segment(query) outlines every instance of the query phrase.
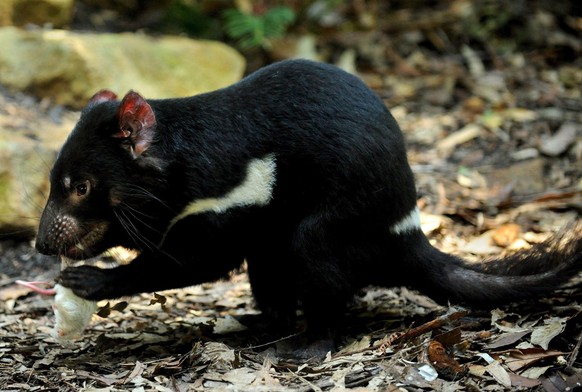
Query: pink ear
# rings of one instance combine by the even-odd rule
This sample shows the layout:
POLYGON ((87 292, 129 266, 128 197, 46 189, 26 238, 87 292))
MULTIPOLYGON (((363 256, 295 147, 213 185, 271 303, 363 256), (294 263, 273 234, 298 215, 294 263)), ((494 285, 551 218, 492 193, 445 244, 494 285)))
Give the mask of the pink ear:
POLYGON ((108 101, 113 101, 117 99, 117 95, 111 91, 109 90, 104 89, 99 91, 89 100, 88 105, 89 106, 108 101))
POLYGON ((143 97, 134 91, 131 91, 126 94, 121 103, 119 111, 119 132, 112 136, 119 138, 129 138, 131 142, 131 152, 134 158, 145 152, 150 145, 154 137, 156 122, 155 116, 152 108, 143 97))

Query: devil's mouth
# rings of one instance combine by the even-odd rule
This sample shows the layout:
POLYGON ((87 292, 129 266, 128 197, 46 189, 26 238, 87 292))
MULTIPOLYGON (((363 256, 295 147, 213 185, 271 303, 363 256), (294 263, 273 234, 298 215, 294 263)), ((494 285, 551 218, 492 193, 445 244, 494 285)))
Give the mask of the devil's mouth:
POLYGON ((101 223, 96 225, 77 242, 65 250, 64 256, 74 259, 80 259, 95 256, 105 250, 97 250, 97 246, 104 237, 108 227, 108 223, 101 223))

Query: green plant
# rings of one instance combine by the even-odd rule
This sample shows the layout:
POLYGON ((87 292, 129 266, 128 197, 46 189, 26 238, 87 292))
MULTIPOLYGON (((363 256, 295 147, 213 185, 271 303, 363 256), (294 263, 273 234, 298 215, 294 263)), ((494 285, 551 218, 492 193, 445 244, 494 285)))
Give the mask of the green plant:
POLYGON ((269 49, 271 45, 271 38, 281 37, 285 32, 290 24, 294 22, 296 15, 294 11, 288 7, 281 6, 273 8, 261 15, 243 12, 237 9, 228 9, 223 12, 224 24, 224 28, 227 35, 233 39, 238 40, 239 46, 243 49, 247 49, 255 47, 261 47, 265 49, 269 49))
POLYGON ((175 34, 185 34, 196 37, 210 39, 218 39, 223 35, 223 31, 220 19, 208 14, 205 10, 201 8, 199 2, 192 0, 172 0, 167 9, 162 27, 164 32, 175 34))

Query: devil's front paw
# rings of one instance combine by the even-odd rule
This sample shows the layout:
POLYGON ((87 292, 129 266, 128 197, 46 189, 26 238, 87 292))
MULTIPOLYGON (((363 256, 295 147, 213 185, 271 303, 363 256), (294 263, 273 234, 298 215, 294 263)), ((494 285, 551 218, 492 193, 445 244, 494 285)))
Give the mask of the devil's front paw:
POLYGON ((60 284, 72 290, 79 297, 91 300, 97 300, 106 299, 108 296, 107 290, 110 286, 110 277, 107 269, 106 270, 91 266, 80 266, 78 267, 70 267, 62 271, 59 280, 60 284))

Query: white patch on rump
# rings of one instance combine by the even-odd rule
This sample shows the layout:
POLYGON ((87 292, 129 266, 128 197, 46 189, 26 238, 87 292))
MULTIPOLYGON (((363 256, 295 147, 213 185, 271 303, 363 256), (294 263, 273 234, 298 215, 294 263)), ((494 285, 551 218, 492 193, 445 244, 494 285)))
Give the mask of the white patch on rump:
POLYGON ((180 220, 192 215, 208 212, 223 213, 232 208, 248 206, 263 206, 268 204, 271 200, 276 178, 276 163, 274 154, 270 154, 261 159, 255 159, 251 160, 247 167, 246 177, 243 182, 221 197, 195 200, 188 204, 182 212, 172 220, 166 232, 176 223, 180 220))
POLYGON ((399 221, 394 224, 390 229, 391 233, 399 235, 408 233, 416 230, 421 228, 420 213, 419 208, 415 207, 410 213, 405 216, 399 221))

